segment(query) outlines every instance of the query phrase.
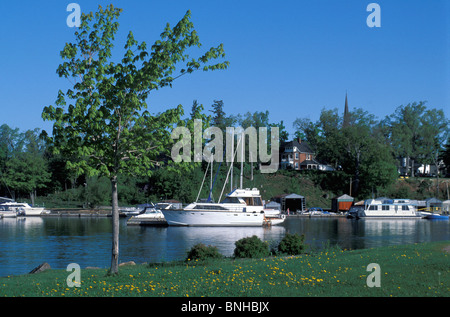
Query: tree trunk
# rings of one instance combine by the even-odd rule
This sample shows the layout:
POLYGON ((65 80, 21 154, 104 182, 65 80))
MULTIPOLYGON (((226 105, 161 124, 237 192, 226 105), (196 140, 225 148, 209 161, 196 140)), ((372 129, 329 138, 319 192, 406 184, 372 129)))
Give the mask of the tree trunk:
POLYGON ((34 206, 35 197, 33 189, 30 193, 30 195, 31 205, 34 206))
POLYGON ((119 214, 118 203, 117 180, 117 176, 113 176, 111 179, 112 191, 112 252, 111 263, 110 274, 117 274, 118 272, 119 245, 119 214))

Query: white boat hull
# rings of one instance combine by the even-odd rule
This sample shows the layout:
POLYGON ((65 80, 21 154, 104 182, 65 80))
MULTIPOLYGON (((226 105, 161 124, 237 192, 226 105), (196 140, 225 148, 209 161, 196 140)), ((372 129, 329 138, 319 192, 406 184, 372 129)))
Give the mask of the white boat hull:
POLYGON ((190 210, 162 210, 167 223, 172 226, 263 226, 265 218, 263 213, 232 212, 222 211, 210 211, 204 210, 200 211, 190 210))
POLYGON ((44 210, 44 208, 38 208, 34 207, 32 208, 24 208, 25 214, 25 216, 38 216, 42 214, 44 210))
POLYGON ((285 217, 284 215, 280 215, 279 217, 274 217, 266 218, 266 219, 269 223, 271 225, 278 225, 284 222, 286 218, 285 217))
POLYGON ((408 212, 400 212, 396 213, 388 212, 382 212, 380 211, 376 212, 372 212, 364 211, 362 215, 361 214, 362 217, 371 218, 419 218, 422 216, 420 213, 412 212, 414 213, 408 212))
POLYGON ((13 218, 17 217, 17 212, 15 211, 3 211, 1 212, 0 213, 0 218, 13 218))

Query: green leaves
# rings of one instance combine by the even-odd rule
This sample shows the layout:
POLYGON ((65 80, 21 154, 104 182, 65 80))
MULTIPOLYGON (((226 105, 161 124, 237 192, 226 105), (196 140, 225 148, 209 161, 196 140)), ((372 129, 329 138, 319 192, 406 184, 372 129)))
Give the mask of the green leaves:
POLYGON ((48 137, 54 152, 63 152, 74 158, 66 165, 80 174, 113 176, 119 173, 135 175, 149 175, 154 167, 165 162, 171 142, 170 130, 181 121, 183 110, 181 106, 153 115, 146 111, 147 105, 146 100, 150 92, 173 84, 176 79, 200 69, 205 70, 227 69, 228 64, 227 60, 215 64, 211 61, 224 58, 225 54, 222 43, 215 48, 211 48, 198 58, 190 58, 186 51, 192 47, 201 47, 199 37, 190 19, 191 15, 190 10, 172 29, 168 23, 161 34, 161 39, 154 42, 148 52, 146 42, 139 43, 130 30, 125 43, 123 57, 118 64, 116 58, 112 59, 113 42, 119 26, 117 20, 122 10, 109 5, 105 8, 100 7, 96 13, 82 14, 81 25, 75 33, 75 42, 66 44, 60 54, 63 60, 57 69, 57 74, 70 80, 74 86, 65 92, 59 91, 55 106, 44 107, 42 115, 43 119, 54 121, 52 138, 48 137), (179 71, 180 63, 186 63, 179 71))

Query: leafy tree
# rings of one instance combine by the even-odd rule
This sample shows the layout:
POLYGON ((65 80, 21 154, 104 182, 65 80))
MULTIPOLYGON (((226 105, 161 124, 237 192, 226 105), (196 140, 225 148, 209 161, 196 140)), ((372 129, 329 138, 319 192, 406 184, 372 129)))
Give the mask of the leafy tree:
POLYGON ((421 152, 423 155, 423 163, 435 165, 436 171, 436 195, 439 196, 439 165, 441 158, 440 156, 443 149, 444 144, 448 137, 449 133, 449 127, 448 129, 449 121, 445 117, 443 110, 431 109, 425 112, 421 119, 421 145, 421 152))
POLYGON ((287 142, 289 139, 289 134, 286 130, 286 126, 284 125, 284 121, 282 120, 278 123, 272 123, 271 122, 270 127, 278 127, 279 131, 279 134, 280 142, 287 142))
POLYGON ((327 110, 323 108, 317 126, 320 131, 320 135, 316 135, 317 157, 326 162, 332 165, 336 168, 339 168, 342 162, 342 157, 343 153, 341 148, 342 142, 341 128, 342 126, 342 119, 339 115, 337 109, 327 110))
POLYGON ((46 106, 42 114, 43 119, 54 121, 52 136, 47 138, 52 150, 56 153, 67 152, 80 160, 69 160, 66 165, 80 174, 91 176, 107 176, 111 184, 112 206, 112 241, 111 274, 118 273, 119 240, 118 193, 117 187, 118 175, 151 175, 154 168, 164 163, 164 154, 168 156, 171 141, 169 129, 181 121, 182 106, 154 115, 147 111, 147 98, 152 91, 172 85, 174 80, 197 70, 208 70, 227 69, 228 62, 210 64, 211 61, 225 56, 222 44, 215 48, 211 48, 198 58, 190 59, 187 53, 188 48, 202 45, 190 19, 191 15, 190 11, 172 28, 167 24, 159 39, 154 43, 149 52, 145 42, 138 43, 130 30, 126 40, 123 58, 119 61, 112 56, 115 36, 119 27, 117 20, 122 10, 109 5, 105 10, 101 6, 96 13, 82 14, 81 25, 75 33, 75 42, 66 44, 60 55, 64 61, 57 69, 58 75, 76 82, 65 92, 59 91, 55 106, 46 106), (180 69, 182 63, 186 64, 180 69))
POLYGON ((213 110, 209 110, 213 113, 212 121, 211 122, 212 126, 217 127, 224 131, 226 129, 227 125, 227 120, 225 112, 223 109, 224 108, 224 104, 223 100, 214 100, 214 102, 212 106, 211 106, 213 110))
POLYGON ((361 176, 362 162, 370 163, 378 158, 372 156, 372 160, 364 160, 365 155, 370 152, 371 148, 375 143, 371 135, 371 130, 375 123, 374 116, 369 114, 361 109, 356 109, 353 111, 348 113, 347 120, 347 124, 342 129, 342 153, 345 153, 342 163, 345 172, 354 175, 353 182, 353 189, 352 193, 357 194, 359 189, 359 185, 361 176))
POLYGON ((447 170, 447 174, 450 173, 450 137, 448 137, 445 147, 445 150, 442 151, 441 156, 442 159, 447 170))
POLYGON ((318 153, 321 143, 323 143, 323 139, 321 135, 322 131, 320 128, 320 124, 311 122, 311 120, 307 118, 298 118, 293 122, 293 126, 295 130, 294 134, 297 139, 301 139, 302 141, 306 141, 310 147, 314 152, 318 153))
POLYGON ((399 157, 404 157, 411 161, 411 176, 414 176, 414 163, 421 155, 422 144, 421 143, 421 117, 423 116, 426 109, 425 102, 421 102, 417 103, 415 102, 397 108, 393 114, 389 117, 391 129, 391 140, 395 155, 399 157))
MULTIPOLYGON (((3 189, 2 191, 4 195, 8 194, 13 195, 14 193, 9 193, 9 188, 5 187, 6 183, 6 173, 8 169, 8 163, 14 156, 16 149, 19 145, 20 133, 18 128, 14 129, 10 128, 7 124, 0 125, 0 175, 1 179, 0 185, 3 189)), ((12 198, 15 199, 14 195, 12 198)))
POLYGON ((32 204, 34 204, 34 200, 38 189, 46 188, 50 178, 47 163, 44 157, 45 146, 39 138, 39 129, 30 130, 20 133, 18 129, 12 129, 5 125, 0 126, 0 174, 2 178, 2 182, 7 188, 9 194, 16 200, 16 194, 25 193, 30 197, 32 204))

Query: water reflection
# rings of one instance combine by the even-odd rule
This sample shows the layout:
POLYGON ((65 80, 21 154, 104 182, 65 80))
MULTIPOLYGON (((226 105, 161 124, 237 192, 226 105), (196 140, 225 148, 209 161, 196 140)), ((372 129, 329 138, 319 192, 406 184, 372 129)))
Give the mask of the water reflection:
POLYGON ((168 227, 164 228, 156 227, 126 227, 126 241, 121 241, 121 249, 125 252, 125 256, 132 258, 139 256, 145 259, 145 261, 164 261, 174 259, 184 259, 189 249, 197 243, 201 243, 208 245, 216 246, 221 254, 228 256, 232 255, 235 247, 234 243, 238 240, 245 237, 256 235, 262 240, 271 243, 275 243, 281 240, 285 232, 285 228, 280 226, 276 226, 269 228, 262 228, 244 227, 240 228, 226 227, 168 227))
MULTIPOLYGON (((236 241, 242 238, 254 235, 269 243, 274 248, 287 233, 305 234, 306 243, 317 249, 327 244, 338 245, 344 249, 353 249, 368 248, 398 244, 405 244, 430 241, 450 240, 450 221, 432 221, 421 219, 373 219, 351 220, 344 218, 288 218, 282 226, 274 226, 270 228, 238 227, 145 227, 127 226, 125 218, 120 220, 120 261, 155 262, 178 260, 185 259, 187 251, 197 243, 216 246, 222 254, 229 256, 233 253, 236 241)), ((12 274, 24 274, 43 262, 48 262, 52 268, 66 268, 68 264, 74 262, 84 266, 109 267, 111 248, 111 218, 69 218, 63 217, 51 218, 29 217, 26 218, 10 218, 0 219, 0 276, 12 274)))

